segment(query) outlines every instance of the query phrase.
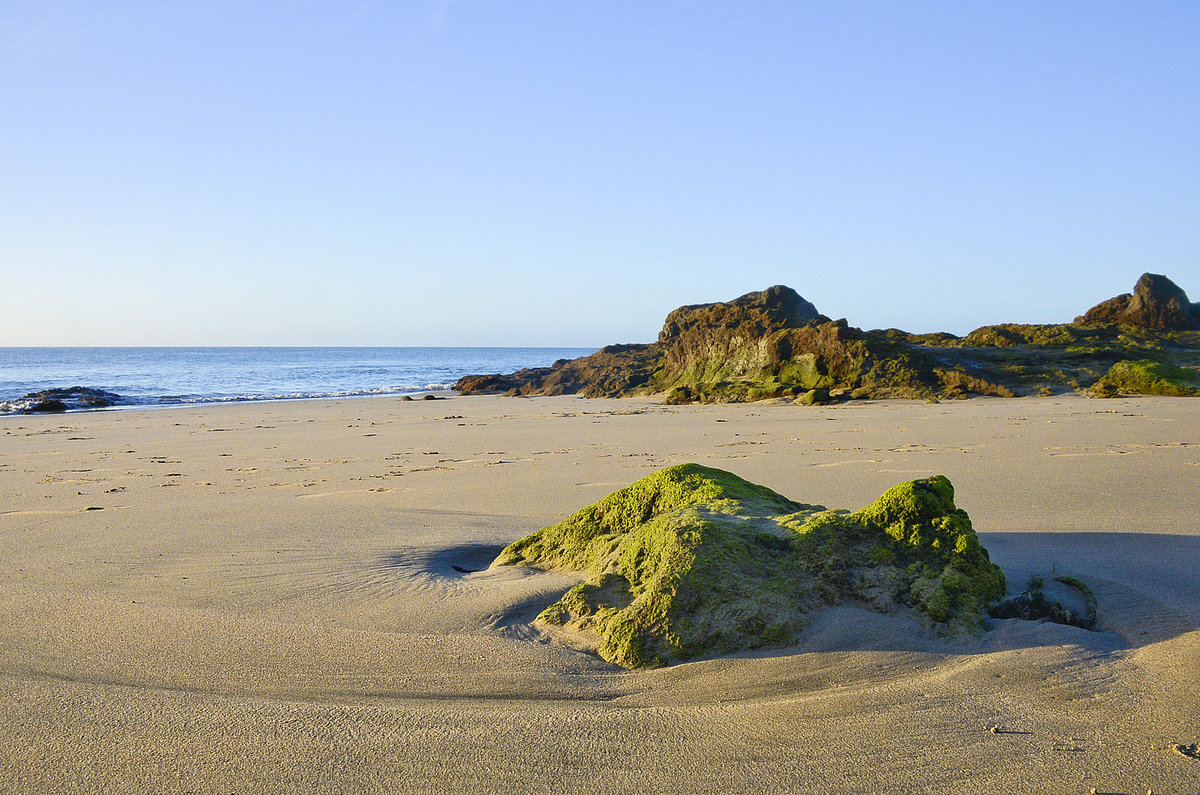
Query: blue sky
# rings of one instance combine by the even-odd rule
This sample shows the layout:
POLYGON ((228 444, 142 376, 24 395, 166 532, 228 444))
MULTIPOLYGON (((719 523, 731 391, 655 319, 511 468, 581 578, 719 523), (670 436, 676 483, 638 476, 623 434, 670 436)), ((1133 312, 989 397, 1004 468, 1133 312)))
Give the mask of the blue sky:
POLYGON ((39 2, 0 3, 0 318, 0 345, 589 345, 652 340, 667 312, 680 304, 724 300, 780 282, 793 287, 825 313, 862 326, 962 332, 990 322, 1063 322, 1132 285, 1143 271, 1165 273, 1200 297, 1200 2, 322 2, 39 2))

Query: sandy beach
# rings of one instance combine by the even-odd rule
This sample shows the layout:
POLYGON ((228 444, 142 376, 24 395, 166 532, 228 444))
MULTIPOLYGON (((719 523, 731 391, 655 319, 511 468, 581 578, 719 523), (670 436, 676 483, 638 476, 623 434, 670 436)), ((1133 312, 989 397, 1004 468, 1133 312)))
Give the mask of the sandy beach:
POLYGON ((7 792, 872 792, 1191 793, 1200 787, 1200 478, 1200 401, 1170 398, 1096 400, 1070 396, 927 403, 883 400, 812 409, 783 403, 671 407, 640 399, 454 397, 436 402, 366 398, 0 418, 0 790, 7 792), (528 621, 581 577, 521 569, 485 570, 500 547, 664 466, 689 461, 722 468, 798 500, 855 510, 901 480, 947 474, 987 549, 1018 591, 1032 574, 1075 576, 1091 586, 1099 602, 1100 631, 1031 622, 1000 621, 980 637, 941 640, 905 617, 834 607, 817 617, 799 647, 630 672, 539 636, 528 621))

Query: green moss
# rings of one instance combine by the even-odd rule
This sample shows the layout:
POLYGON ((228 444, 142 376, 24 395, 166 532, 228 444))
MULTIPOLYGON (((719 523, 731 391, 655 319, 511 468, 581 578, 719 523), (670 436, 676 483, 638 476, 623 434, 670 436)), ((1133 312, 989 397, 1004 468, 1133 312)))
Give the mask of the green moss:
POLYGON ((687 463, 657 472, 506 548, 493 565, 523 564, 588 572, 590 580, 572 589, 538 617, 545 624, 596 633, 602 658, 627 667, 657 666, 701 656, 794 643, 812 612, 824 604, 852 600, 880 610, 911 609, 942 631, 953 633, 978 629, 984 608, 1004 594, 1004 577, 979 544, 966 514, 954 506, 951 483, 941 475, 895 486, 866 508, 853 514, 795 502, 722 470, 687 463))
POLYGON ((913 579, 910 591, 911 604, 935 621, 959 629, 966 629, 978 624, 987 606, 1005 595, 1005 578, 999 567, 991 563, 987 552, 980 544, 966 513, 954 505, 954 490, 949 480, 941 475, 900 484, 890 489, 872 504, 853 514, 851 518, 882 531, 896 542, 890 548, 899 560, 910 561, 908 570, 913 579))
POLYGON ((1085 602, 1085 614, 1080 625, 1090 629, 1096 622, 1098 611, 1098 603, 1094 594, 1090 587, 1077 578, 1069 576, 1059 576, 1055 580, 1077 591, 1085 602))
POLYGON ((976 329, 962 339, 961 344, 968 347, 1009 347, 1020 346, 1063 347, 1076 344, 1081 340, 1098 338, 1105 334, 1105 330, 1087 329, 1075 326, 1058 324, 1054 325, 1000 324, 976 329))
POLYGON ((682 405, 690 403, 694 401, 694 397, 691 388, 684 386, 676 386, 669 391, 664 398, 664 403, 668 405, 682 405))
POLYGON ((804 390, 832 386, 834 380, 818 367, 817 356, 813 353, 803 353, 780 363, 774 376, 781 382, 795 385, 799 389, 804 390))
POLYGON ((1024 344, 1027 342, 1024 336, 1011 329, 1000 326, 990 326, 977 329, 969 333, 963 340, 963 345, 970 346, 1007 347, 1024 344))
POLYGON ((872 547, 868 554, 871 561, 878 564, 889 563, 893 563, 897 557, 895 550, 889 545, 884 545, 880 544, 872 547))
POLYGON ((941 475, 900 484, 888 490, 874 502, 856 513, 856 518, 883 528, 895 538, 900 539, 906 534, 904 527, 920 525, 955 510, 953 488, 948 479, 941 475))
POLYGON ((654 520, 690 506, 704 505, 711 511, 728 511, 753 506, 764 511, 786 512, 796 510, 799 505, 766 488, 746 481, 731 473, 694 464, 683 464, 658 471, 580 511, 558 524, 543 529, 506 547, 497 559, 499 564, 534 563, 544 567, 591 571, 598 574, 605 570, 626 534, 655 525, 654 520))
POLYGON ((1103 395, 1134 394, 1174 396, 1195 396, 1200 394, 1200 372, 1149 359, 1134 361, 1118 361, 1108 371, 1093 387, 1093 393, 1103 395))
POLYGON ((799 396, 799 402, 807 406, 822 405, 829 402, 830 398, 829 391, 824 389, 811 389, 799 396))

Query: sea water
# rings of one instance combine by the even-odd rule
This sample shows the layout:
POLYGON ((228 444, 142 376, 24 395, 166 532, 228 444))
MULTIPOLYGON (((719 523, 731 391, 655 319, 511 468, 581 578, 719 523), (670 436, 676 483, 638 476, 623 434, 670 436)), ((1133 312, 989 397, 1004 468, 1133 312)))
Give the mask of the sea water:
POLYGON ((22 396, 47 389, 80 386, 100 389, 121 395, 120 406, 175 405, 241 401, 331 398, 412 393, 450 389, 463 375, 511 372, 521 368, 548 366, 558 359, 574 358, 595 352, 595 348, 269 348, 265 347, 173 348, 0 348, 0 414, 23 411, 22 396))

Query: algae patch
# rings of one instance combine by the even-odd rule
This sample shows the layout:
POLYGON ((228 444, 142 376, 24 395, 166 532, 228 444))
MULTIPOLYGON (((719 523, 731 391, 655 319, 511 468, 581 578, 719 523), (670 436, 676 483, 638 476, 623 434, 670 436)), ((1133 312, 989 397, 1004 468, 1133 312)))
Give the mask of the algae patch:
POLYGON ((1121 394, 1133 394, 1190 397, 1200 394, 1200 371, 1188 369, 1170 364, 1146 359, 1135 361, 1125 360, 1115 363, 1109 370, 1092 388, 1092 394, 1103 397, 1109 397, 1121 394))
POLYGON ((540 614, 537 623, 594 638, 601 658, 626 667, 653 667, 716 654, 793 645, 812 614, 824 605, 851 601, 880 611, 911 610, 946 635, 979 630, 986 610, 1006 593, 1004 576, 979 543, 966 512, 954 507, 952 483, 941 475, 896 485, 869 506, 853 513, 800 503, 721 470, 685 463, 658 471, 563 520, 505 547, 492 565, 527 565, 586 572, 589 577, 540 614))

